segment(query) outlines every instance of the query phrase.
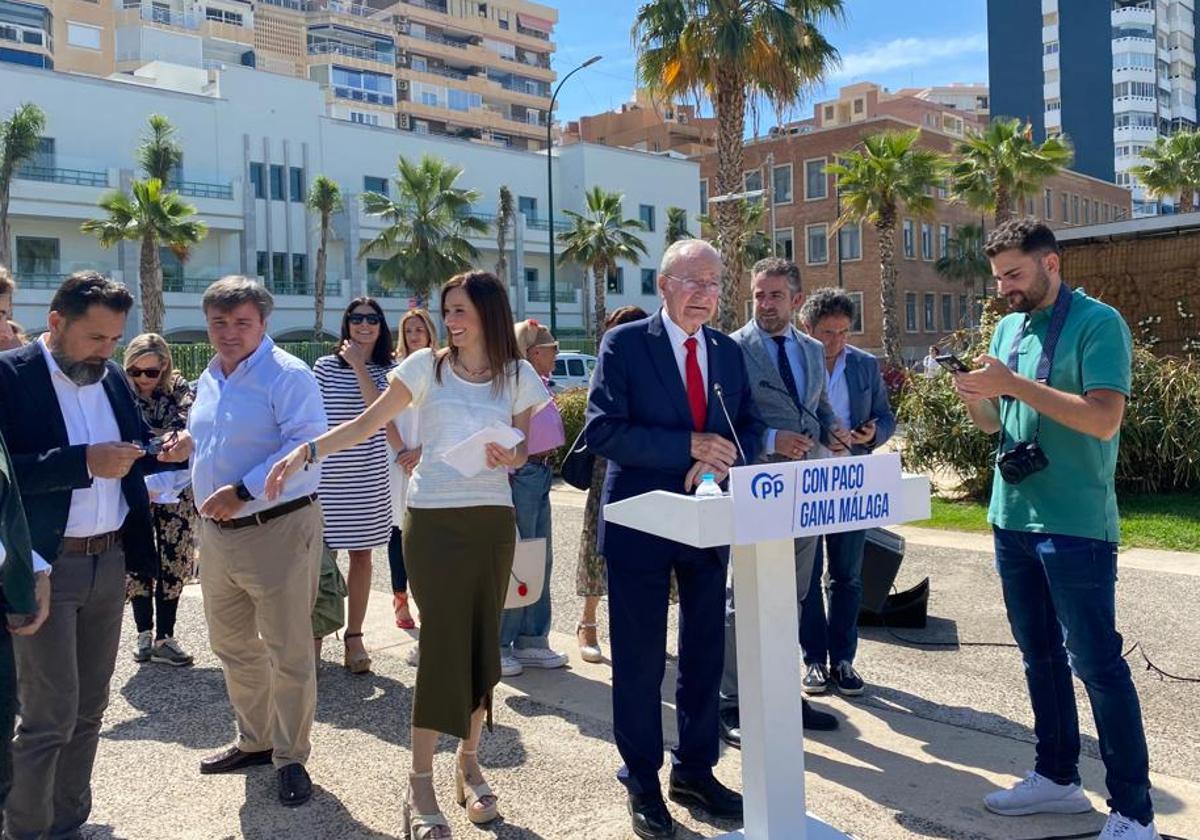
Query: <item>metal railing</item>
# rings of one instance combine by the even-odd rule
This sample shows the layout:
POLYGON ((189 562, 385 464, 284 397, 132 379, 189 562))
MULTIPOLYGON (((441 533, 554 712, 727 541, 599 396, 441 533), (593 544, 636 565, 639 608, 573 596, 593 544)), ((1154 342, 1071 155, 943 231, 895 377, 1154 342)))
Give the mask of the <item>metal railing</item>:
POLYGON ((176 184, 170 184, 168 188, 173 189, 181 195, 202 198, 233 200, 233 190, 231 184, 222 184, 188 181, 183 181, 176 184))
POLYGON ((83 170, 55 167, 47 167, 28 165, 23 165, 16 171, 15 176, 20 179, 86 186, 103 187, 108 187, 108 177, 107 172, 90 170, 83 170))
POLYGON ((536 38, 547 41, 550 41, 550 34, 518 24, 517 29, 517 33, 527 36, 536 38))
POLYGON ((443 0, 399 0, 404 4, 439 12, 444 14, 448 12, 448 4, 443 0))
MULTIPOLYGON (((274 294, 305 296, 313 296, 315 286, 313 282, 307 279, 296 281, 290 279, 280 280, 272 279, 265 282, 266 288, 274 294)), ((326 298, 335 297, 341 295, 341 280, 327 280, 325 288, 326 298)))
POLYGON ((141 7, 141 19, 151 22, 194 30, 198 29, 203 18, 193 13, 184 13, 152 6, 152 7, 141 7))
POLYGON ((394 66, 396 54, 348 44, 330 41, 321 42, 308 44, 307 51, 309 55, 325 55, 334 54, 394 66))
POLYGON ((397 287, 385 286, 377 279, 368 279, 367 284, 367 295, 380 298, 410 298, 416 296, 414 291, 406 287, 401 286, 397 287))
POLYGON ((438 34, 427 32, 422 36, 415 35, 410 32, 400 34, 420 40, 464 50, 471 46, 471 44, 452 40, 438 34))
POLYGON ((470 75, 444 66, 428 66, 423 70, 411 67, 415 72, 422 72, 462 81, 470 80, 470 75))
POLYGON ((213 277, 209 278, 189 277, 171 277, 163 276, 163 291, 170 293, 186 293, 201 294, 219 278, 213 277))
MULTIPOLYGON (((526 289, 527 302, 551 302, 550 290, 546 287, 529 285, 526 289)), ((554 298, 557 303, 575 303, 577 288, 556 284, 554 298)))
POLYGON ((27 273, 20 271, 18 266, 17 277, 20 288, 33 289, 49 289, 54 290, 59 288, 68 275, 56 273, 27 273))
POLYGON ((333 86, 335 97, 374 104, 391 106, 395 104, 395 96, 388 94, 369 91, 358 88, 353 88, 333 86))

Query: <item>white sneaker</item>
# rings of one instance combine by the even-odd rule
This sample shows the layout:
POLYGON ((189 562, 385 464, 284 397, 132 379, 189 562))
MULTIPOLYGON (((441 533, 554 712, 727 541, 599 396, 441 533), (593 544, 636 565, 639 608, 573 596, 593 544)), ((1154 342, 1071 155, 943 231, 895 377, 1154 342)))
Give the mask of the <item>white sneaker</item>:
POLYGON ((500 659, 501 667, 501 676, 508 677, 518 676, 522 674, 524 670, 522 663, 513 656, 506 653, 501 655, 500 659))
POLYGON ((558 653, 548 648, 515 648, 512 655, 524 667, 547 669, 554 669, 566 666, 569 660, 567 655, 558 653))
POLYGON ((1031 770, 1025 779, 1006 790, 996 791, 984 797, 985 807, 991 812, 1006 816, 1017 816, 1044 813, 1071 814, 1085 813, 1092 810, 1091 804, 1079 786, 1074 784, 1060 785, 1031 770))
POLYGON ((136 662, 143 663, 150 661, 153 647, 153 638, 154 634, 152 630, 138 632, 133 657, 136 662))
POLYGON ((1161 840, 1161 836, 1157 831, 1153 823, 1145 826, 1114 811, 1110 813, 1107 821, 1097 840, 1161 840))
POLYGON ((419 645, 414 644, 406 656, 405 661, 407 665, 414 667, 419 667, 419 645))

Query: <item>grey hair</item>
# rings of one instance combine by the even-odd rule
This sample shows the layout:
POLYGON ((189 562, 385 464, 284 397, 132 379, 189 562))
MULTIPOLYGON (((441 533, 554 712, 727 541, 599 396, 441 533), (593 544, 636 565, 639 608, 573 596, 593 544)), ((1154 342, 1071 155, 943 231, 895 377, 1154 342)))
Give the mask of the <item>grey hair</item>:
POLYGON ((697 256, 710 256, 720 261, 721 257, 720 252, 705 240, 688 238, 679 240, 671 244, 664 252, 660 263, 659 274, 672 274, 671 269, 675 263, 682 259, 697 256))
POLYGON ((841 315, 847 317, 853 322, 856 312, 854 301, 847 293, 837 288, 821 288, 808 297, 801 310, 801 320, 811 329, 825 317, 841 315))
POLYGON ((786 278, 790 293, 794 296, 802 291, 800 271, 798 266, 795 262, 778 257, 767 257, 756 262, 752 269, 751 274, 752 279, 759 276, 780 276, 786 278))
POLYGON ((253 303, 259 311, 261 318, 265 321, 273 310, 274 304, 273 298, 269 291, 257 282, 241 275, 229 275, 214 282, 205 291, 202 298, 202 310, 206 316, 210 309, 227 313, 247 302, 253 303))

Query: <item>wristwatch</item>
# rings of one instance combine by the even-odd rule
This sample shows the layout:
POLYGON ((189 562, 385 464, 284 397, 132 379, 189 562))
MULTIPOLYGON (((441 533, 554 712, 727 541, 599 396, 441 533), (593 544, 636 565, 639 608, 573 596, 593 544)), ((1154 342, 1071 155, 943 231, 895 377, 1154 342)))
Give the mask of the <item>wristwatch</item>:
POLYGON ((235 486, 236 495, 239 500, 243 502, 248 502, 253 501, 255 497, 250 492, 243 481, 239 481, 235 486))

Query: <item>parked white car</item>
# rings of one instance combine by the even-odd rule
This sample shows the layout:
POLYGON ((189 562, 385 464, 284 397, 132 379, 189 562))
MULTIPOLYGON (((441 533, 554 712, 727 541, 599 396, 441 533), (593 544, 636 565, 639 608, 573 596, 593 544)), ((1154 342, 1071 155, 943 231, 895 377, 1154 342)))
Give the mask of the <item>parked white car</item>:
POLYGON ((561 352, 557 356, 551 378, 550 390, 555 393, 579 387, 588 388, 597 360, 595 356, 574 352, 561 352))

